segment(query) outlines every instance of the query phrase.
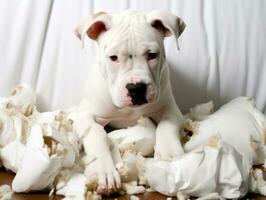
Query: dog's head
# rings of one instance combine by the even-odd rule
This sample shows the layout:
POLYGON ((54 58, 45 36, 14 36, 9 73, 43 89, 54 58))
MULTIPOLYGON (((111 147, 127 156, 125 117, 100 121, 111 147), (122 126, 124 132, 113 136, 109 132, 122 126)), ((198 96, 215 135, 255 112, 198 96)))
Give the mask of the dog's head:
POLYGON ((159 11, 153 11, 146 14, 135 11, 126 11, 122 13, 113 15, 102 12, 90 17, 82 22, 76 29, 76 34, 82 41, 82 45, 86 35, 90 38, 97 41, 99 48, 98 61, 98 66, 107 81, 110 95, 115 106, 120 107, 141 105, 152 102, 157 100, 160 94, 160 81, 162 72, 165 65, 165 52, 163 42, 164 38, 173 35, 177 40, 185 28, 184 22, 179 18, 171 13, 159 11))

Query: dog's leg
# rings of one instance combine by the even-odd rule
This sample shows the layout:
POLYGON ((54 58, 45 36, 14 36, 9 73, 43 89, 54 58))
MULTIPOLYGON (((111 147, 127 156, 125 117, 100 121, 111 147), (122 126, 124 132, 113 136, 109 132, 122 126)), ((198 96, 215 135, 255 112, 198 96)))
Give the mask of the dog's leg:
POLYGON ((85 174, 89 181, 90 182, 96 178, 98 180, 97 191, 100 194, 104 194, 108 195, 109 194, 117 191, 117 189, 121 187, 121 182, 120 177, 118 173, 115 168, 110 149, 110 143, 106 133, 103 126, 95 122, 93 118, 90 114, 84 112, 79 114, 76 125, 75 126, 79 134, 81 134, 83 144, 84 148, 86 154, 95 158, 95 161, 87 165, 85 170, 85 174))
POLYGON ((173 160, 177 158, 184 153, 184 151, 182 145, 180 141, 180 137, 179 133, 181 124, 183 119, 183 117, 179 109, 176 105, 174 101, 172 99, 172 103, 167 105, 159 121, 158 120, 158 125, 156 131, 155 157, 155 158, 165 160, 173 160))

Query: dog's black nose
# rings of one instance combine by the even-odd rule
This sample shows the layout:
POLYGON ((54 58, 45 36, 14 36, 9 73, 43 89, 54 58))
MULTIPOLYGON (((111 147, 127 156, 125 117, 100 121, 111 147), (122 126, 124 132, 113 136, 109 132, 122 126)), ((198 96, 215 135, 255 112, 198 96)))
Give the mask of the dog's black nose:
POLYGON ((128 96, 130 96, 132 101, 133 105, 141 105, 145 103, 147 103, 146 97, 146 93, 147 87, 145 83, 142 83, 140 82, 135 84, 131 83, 128 83, 126 86, 126 87, 128 91, 128 96))

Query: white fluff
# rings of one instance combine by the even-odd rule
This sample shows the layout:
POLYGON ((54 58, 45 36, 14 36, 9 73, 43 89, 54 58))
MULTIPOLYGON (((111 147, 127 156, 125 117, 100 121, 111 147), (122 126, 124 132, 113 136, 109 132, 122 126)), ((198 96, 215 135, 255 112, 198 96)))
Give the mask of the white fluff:
POLYGON ((101 196, 96 193, 95 191, 90 191, 91 187, 82 171, 85 170, 79 166, 76 166, 71 169, 61 171, 58 178, 56 187, 56 194, 62 195, 65 196, 64 200, 101 200, 101 196))
POLYGON ((66 200, 67 199, 80 200, 85 199, 85 198, 87 191, 86 183, 87 181, 85 175, 81 173, 73 173, 69 179, 66 183, 64 187, 60 188, 56 193, 60 195, 64 195, 66 200))
POLYGON ((2 163, 5 168, 10 170, 15 173, 17 172, 21 165, 21 163, 25 150, 25 145, 20 142, 19 140, 15 140, 2 148, 0 152, 1 155, 1 159, 2 163))
POLYGON ((144 193, 146 190, 144 186, 138 186, 137 181, 131 181, 133 182, 123 183, 122 184, 122 188, 126 193, 130 195, 144 193))
POLYGON ((130 183, 138 181, 138 171, 136 165, 137 157, 137 153, 145 156, 153 154, 155 141, 155 125, 150 119, 146 118, 141 118, 136 126, 129 127, 126 129, 121 129, 110 132, 107 136, 113 141, 112 155, 113 159, 116 164, 116 167, 121 177, 122 182, 126 183, 130 183))
MULTIPOLYGON (((169 162, 156 160, 152 158, 145 159, 141 156, 153 155, 154 150, 156 125, 149 119, 141 117, 136 126, 114 131, 108 134, 113 159, 122 181, 122 189, 129 194, 143 193, 147 189, 137 184, 147 184, 154 190, 166 195, 187 199, 191 196, 199 197, 203 199, 239 198, 244 196, 248 191, 266 195, 266 183, 263 179, 262 171, 258 169, 251 169, 251 165, 265 163, 265 143, 266 123, 265 116, 255 108, 253 100, 248 97, 240 97, 223 106, 217 112, 213 113, 213 102, 198 105, 190 109, 190 113, 185 116, 184 129, 194 134, 184 146, 187 153, 177 160, 169 162)), ((41 113, 37 112, 35 107, 36 95, 32 89, 25 85, 16 87, 9 98, 0 98, 0 159, 4 167, 17 173, 12 184, 13 190, 17 192, 25 192, 55 187, 56 193, 64 195, 66 199, 72 200, 93 199, 100 199, 101 197, 92 191, 96 186, 96 179, 88 182, 83 172, 83 165, 89 166, 98 158, 81 157, 79 137, 73 131, 71 119, 75 119, 75 108, 69 113, 58 111, 41 113)))
POLYGON ((78 155, 78 147, 67 139, 66 134, 58 131, 54 127, 47 124, 43 125, 43 124, 34 123, 31 128, 31 132, 26 145, 26 149, 23 157, 21 166, 18 171, 12 184, 13 190, 17 192, 26 192, 32 190, 40 190, 51 187, 55 177, 63 167, 73 167, 75 164, 76 158, 78 155))
POLYGON ((223 106, 216 112, 206 118, 202 121, 191 122, 191 131, 194 133, 189 142, 186 143, 184 147, 186 152, 189 152, 205 143, 209 138, 218 133, 221 136, 222 140, 234 147, 240 153, 252 162, 253 165, 263 164, 265 160, 265 147, 266 125, 266 119, 264 115, 256 108, 253 99, 249 97, 240 97, 231 101, 223 106))
POLYGON ((130 200, 139 200, 139 197, 135 196, 136 195, 131 195, 130 198, 130 200))
POLYGON ((1 97, 0 100, 0 108, 6 108, 10 109, 15 110, 22 113, 27 116, 31 115, 32 113, 35 109, 36 97, 36 93, 30 86, 23 84, 15 87, 11 92, 9 97, 1 97))
POLYGON ((6 109, 2 109, 1 111, 0 109, 0 121, 1 125, 0 130, 0 158, 4 167, 16 173, 18 169, 20 166, 22 158, 24 153, 25 147, 29 133, 29 123, 25 116, 20 113, 17 113, 13 111, 10 111, 6 109))
POLYGON ((250 184, 249 191, 251 192, 264 195, 265 197, 266 195, 266 183, 263 177, 263 171, 260 169, 252 169, 251 174, 250 181, 249 186, 250 184))
POLYGON ((191 108, 190 107, 190 111, 187 115, 187 117, 193 120, 197 120, 200 121, 206 118, 211 114, 214 112, 214 105, 213 101, 210 101, 210 102, 199 104, 191 108))
POLYGON ((1 186, 0 187, 0 199, 3 200, 10 200, 12 196, 13 192, 10 187, 9 185, 3 185, 1 186))
POLYGON ((140 171, 146 179, 148 185, 155 190, 163 194, 170 196, 175 196, 179 191, 184 195, 199 197, 202 197, 216 192, 224 198, 238 198, 243 196, 247 193, 249 181, 250 163, 229 145, 221 142, 218 136, 216 136, 209 141, 206 145, 196 149, 192 152, 186 154, 178 160, 170 162, 164 161, 159 161, 152 158, 145 159, 140 171))
POLYGON ((15 192, 28 192, 34 190, 41 190, 48 187, 52 184, 55 177, 61 168, 61 161, 59 155, 49 155, 48 148, 45 146, 41 127, 36 124, 32 126, 32 131, 28 139, 24 156, 22 162, 21 166, 18 171, 12 183, 12 187, 15 192))
POLYGON ((138 172, 136 167, 136 163, 137 157, 135 153, 127 152, 125 152, 123 156, 123 157, 120 162, 116 164, 116 167, 121 178, 122 182, 126 182, 137 181, 138 177, 138 172))
POLYGON ((40 113, 35 110, 36 94, 29 86, 22 85, 17 87, 11 92, 11 96, 7 98, 0 98, 0 156, 3 166, 12 171, 17 173, 12 184, 13 190, 17 192, 26 192, 34 190, 40 190, 52 187, 55 178, 62 168, 70 168, 74 166, 76 158, 79 154, 79 149, 80 145, 78 140, 78 136, 72 131, 72 120, 70 120, 65 112, 59 111, 40 113))
POLYGON ((146 118, 141 118, 135 126, 127 128, 128 129, 121 129, 113 131, 109 133, 108 132, 108 137, 115 141, 118 145, 119 149, 122 151, 130 150, 132 151, 136 151, 140 153, 142 153, 143 156, 147 156, 153 154, 155 141, 155 133, 156 127, 152 121, 150 119, 146 118))

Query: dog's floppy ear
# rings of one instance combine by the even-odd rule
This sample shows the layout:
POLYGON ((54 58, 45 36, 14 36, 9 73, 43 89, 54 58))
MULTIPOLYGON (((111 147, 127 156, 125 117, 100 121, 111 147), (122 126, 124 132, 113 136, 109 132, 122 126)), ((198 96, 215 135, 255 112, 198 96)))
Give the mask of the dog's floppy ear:
POLYGON ((148 23, 149 23, 156 29, 163 34, 164 37, 168 37, 169 36, 174 35, 175 39, 176 39, 177 47, 179 50, 178 39, 180 35, 181 35, 184 30, 186 26, 182 19, 168 12, 164 11, 152 11, 148 13, 147 12, 146 16, 148 23))
POLYGON ((104 12, 100 12, 88 17, 79 24, 75 29, 75 34, 82 42, 82 46, 83 48, 85 34, 86 35, 93 40, 97 40, 97 39, 101 33, 107 31, 111 26, 111 16, 108 14, 104 12))

